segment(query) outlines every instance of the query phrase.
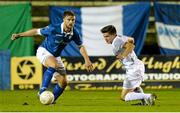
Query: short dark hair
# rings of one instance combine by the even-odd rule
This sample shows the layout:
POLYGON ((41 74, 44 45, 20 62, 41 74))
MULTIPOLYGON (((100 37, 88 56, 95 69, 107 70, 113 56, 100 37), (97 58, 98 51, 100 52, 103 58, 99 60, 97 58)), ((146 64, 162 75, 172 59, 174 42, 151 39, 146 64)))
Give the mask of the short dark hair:
POLYGON ((116 34, 116 28, 112 25, 108 25, 104 27, 101 29, 102 34, 103 33, 116 34))
POLYGON ((66 10, 65 12, 64 10, 63 18, 65 18, 67 16, 75 16, 75 13, 74 12, 70 10, 66 10))

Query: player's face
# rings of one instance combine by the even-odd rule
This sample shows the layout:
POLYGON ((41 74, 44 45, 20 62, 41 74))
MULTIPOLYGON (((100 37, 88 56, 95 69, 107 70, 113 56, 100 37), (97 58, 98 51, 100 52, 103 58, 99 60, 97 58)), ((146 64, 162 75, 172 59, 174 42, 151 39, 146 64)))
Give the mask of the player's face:
POLYGON ((68 29, 72 29, 74 27, 75 21, 75 16, 68 16, 64 17, 64 27, 68 29))
POLYGON ((108 44, 111 44, 115 36, 108 33, 103 33, 103 36, 105 40, 108 44))

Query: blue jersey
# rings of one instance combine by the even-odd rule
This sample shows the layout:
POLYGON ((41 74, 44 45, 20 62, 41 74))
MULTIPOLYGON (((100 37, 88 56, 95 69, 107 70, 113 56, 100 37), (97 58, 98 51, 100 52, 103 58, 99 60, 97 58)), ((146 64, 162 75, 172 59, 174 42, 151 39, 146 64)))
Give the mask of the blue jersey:
POLYGON ((62 51, 69 42, 73 40, 78 46, 82 45, 82 41, 79 35, 79 34, 75 28, 73 28, 71 33, 67 33, 63 32, 63 23, 60 25, 50 25, 46 27, 40 29, 40 34, 44 36, 45 37, 46 37, 45 39, 40 46, 43 47, 56 57, 60 55, 62 51))

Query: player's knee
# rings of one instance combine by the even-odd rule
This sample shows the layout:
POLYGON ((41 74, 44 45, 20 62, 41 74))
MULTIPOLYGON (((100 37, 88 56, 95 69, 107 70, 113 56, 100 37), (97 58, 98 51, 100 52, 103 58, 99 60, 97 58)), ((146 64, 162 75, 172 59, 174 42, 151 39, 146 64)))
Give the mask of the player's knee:
POLYGON ((49 63, 48 67, 53 67, 51 68, 57 69, 58 65, 57 65, 54 63, 50 64, 49 63))
POLYGON ((125 95, 121 94, 121 100, 125 101, 125 95))
POLYGON ((56 70, 58 69, 59 65, 57 64, 55 64, 53 65, 56 70))
POLYGON ((120 98, 122 99, 120 100, 125 101, 125 98, 123 97, 120 98))

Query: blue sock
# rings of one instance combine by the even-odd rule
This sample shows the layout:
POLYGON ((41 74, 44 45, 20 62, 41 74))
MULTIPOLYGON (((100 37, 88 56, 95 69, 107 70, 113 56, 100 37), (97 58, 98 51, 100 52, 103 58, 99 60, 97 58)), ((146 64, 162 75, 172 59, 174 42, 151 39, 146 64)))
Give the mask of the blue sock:
POLYGON ((44 73, 42 84, 40 91, 40 94, 46 90, 47 89, 52 77, 54 72, 55 72, 55 69, 51 67, 49 67, 44 73))
POLYGON ((63 93, 64 89, 65 88, 61 88, 58 84, 56 84, 53 91, 54 97, 54 101, 63 93))

